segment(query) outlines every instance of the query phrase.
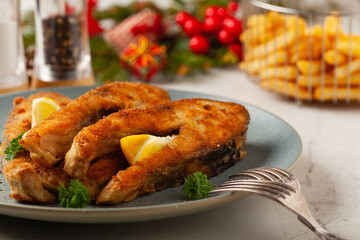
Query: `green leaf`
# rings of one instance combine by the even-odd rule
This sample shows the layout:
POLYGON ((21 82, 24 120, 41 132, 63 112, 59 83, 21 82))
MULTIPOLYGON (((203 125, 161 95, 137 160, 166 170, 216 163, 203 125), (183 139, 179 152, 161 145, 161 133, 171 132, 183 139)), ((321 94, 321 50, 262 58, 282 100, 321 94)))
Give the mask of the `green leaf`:
POLYGON ((69 208, 69 203, 70 195, 66 188, 64 184, 61 184, 59 188, 58 189, 58 197, 60 205, 65 208, 69 208))
POLYGON ((201 172, 197 171, 192 175, 188 176, 185 180, 183 190, 187 197, 193 200, 209 197, 209 193, 215 188, 209 182, 206 174, 202 174, 201 172))
POLYGON ((4 152, 6 155, 6 160, 9 161, 13 159, 15 157, 19 150, 24 149, 20 144, 19 141, 21 139, 25 132, 22 132, 19 136, 11 140, 10 145, 6 148, 4 152))
POLYGON ((58 189, 58 197, 59 203, 62 207, 67 208, 83 208, 90 204, 90 197, 87 188, 77 179, 72 179, 68 188, 68 190, 62 183, 58 189))

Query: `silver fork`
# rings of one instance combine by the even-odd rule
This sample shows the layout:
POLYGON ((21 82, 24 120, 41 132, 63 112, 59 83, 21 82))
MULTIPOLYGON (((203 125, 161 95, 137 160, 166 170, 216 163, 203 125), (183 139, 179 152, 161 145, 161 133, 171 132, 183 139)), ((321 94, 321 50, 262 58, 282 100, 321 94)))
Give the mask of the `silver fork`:
POLYGON ((298 219, 314 232, 319 237, 324 240, 345 240, 345 239, 338 237, 324 229, 312 216, 305 199, 300 191, 300 184, 297 178, 291 173, 285 170, 277 168, 264 167, 262 168, 257 168, 248 170, 234 174, 229 178, 244 177, 247 179, 242 179, 230 180, 221 185, 216 189, 210 192, 212 193, 223 192, 235 192, 239 191, 253 193, 269 198, 278 202, 296 214, 297 214, 298 219))

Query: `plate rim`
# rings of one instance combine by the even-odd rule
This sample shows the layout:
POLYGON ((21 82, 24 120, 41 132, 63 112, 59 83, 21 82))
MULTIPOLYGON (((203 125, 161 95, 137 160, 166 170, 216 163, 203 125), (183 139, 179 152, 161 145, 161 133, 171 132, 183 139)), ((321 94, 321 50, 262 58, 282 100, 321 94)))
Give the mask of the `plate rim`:
MULTIPOLYGON (((209 198, 189 201, 185 201, 155 205, 148 205, 150 206, 116 208, 112 207, 100 208, 78 209, 55 208, 50 206, 36 205, 31 205, 24 203, 10 203, 0 202, 0 214, 16 217, 35 220, 59 222, 78 223, 105 223, 128 222, 135 222, 162 219, 186 215, 203 211, 214 208, 235 200, 247 194, 240 193, 223 193, 209 198), (149 214, 154 211, 158 211, 162 214, 149 214)), ((189 95, 199 95, 199 98, 208 98, 223 101, 230 101, 244 105, 261 111, 272 116, 286 125, 294 132, 298 143, 298 154, 292 162, 286 169, 292 171, 300 161, 303 149, 303 144, 300 136, 296 129, 283 119, 275 114, 265 109, 239 100, 211 94, 183 90, 171 89, 160 87, 169 91, 170 96, 175 93, 189 95)), ((25 95, 29 95, 37 92, 52 91, 66 91, 66 89, 74 88, 83 90, 92 89, 99 85, 92 86, 82 86, 70 87, 68 86, 44 88, 0 95, 0 99, 25 95)))

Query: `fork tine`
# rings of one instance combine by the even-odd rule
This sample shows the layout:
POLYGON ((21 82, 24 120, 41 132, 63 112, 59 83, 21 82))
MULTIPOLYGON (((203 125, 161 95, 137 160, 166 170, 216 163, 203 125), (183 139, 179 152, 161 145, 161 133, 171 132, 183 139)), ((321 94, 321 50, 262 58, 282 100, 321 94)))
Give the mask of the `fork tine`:
POLYGON ((290 192, 295 192, 295 189, 291 186, 284 183, 277 182, 273 182, 254 180, 230 180, 221 185, 222 186, 235 186, 239 185, 246 184, 257 186, 259 185, 277 189, 281 191, 285 191, 287 192, 292 191, 290 192))
POLYGON ((277 172, 278 173, 282 175, 288 179, 291 180, 295 179, 295 176, 290 172, 283 169, 277 168, 268 168, 270 169, 277 172))
POLYGON ((278 196, 279 197, 285 198, 286 195, 290 195, 295 190, 290 187, 285 185, 286 186, 279 184, 269 184, 269 182, 258 182, 260 181, 254 182, 248 182, 240 181, 238 182, 225 184, 220 186, 219 188, 233 188, 238 187, 253 188, 260 189, 266 191, 268 191, 278 196))
MULTIPOLYGON (((246 172, 244 171, 242 172, 236 173, 230 176, 229 175, 229 179, 237 177, 248 177, 258 180, 263 180, 263 176, 256 174, 246 171, 246 172)), ((270 180, 271 182, 271 179, 267 179, 270 180)))
POLYGON ((240 177, 250 177, 259 180, 279 181, 284 182, 290 181, 294 179, 294 175, 289 172, 282 169, 271 167, 261 167, 263 168, 258 168, 247 170, 231 175, 229 178, 240 177))
POLYGON ((224 188, 219 188, 211 191, 210 193, 225 192, 244 192, 253 193, 269 198, 278 202, 280 202, 278 198, 279 198, 279 196, 268 191, 266 191, 258 189, 242 187, 222 187, 224 188))
POLYGON ((254 169, 246 170, 244 171, 230 176, 230 178, 242 176, 249 176, 255 178, 259 180, 265 180, 274 181, 279 180, 283 182, 284 182, 281 177, 277 174, 268 169, 264 168, 258 168, 254 169))
POLYGON ((250 177, 259 180, 264 180, 275 181, 275 179, 268 174, 262 172, 257 169, 252 169, 250 170, 246 170, 232 175, 228 178, 241 177, 250 177))
POLYGON ((259 169, 259 171, 263 171, 272 176, 276 178, 276 180, 278 180, 282 182, 286 182, 285 181, 282 175, 277 172, 275 168, 268 168, 264 167, 264 168, 259 169))

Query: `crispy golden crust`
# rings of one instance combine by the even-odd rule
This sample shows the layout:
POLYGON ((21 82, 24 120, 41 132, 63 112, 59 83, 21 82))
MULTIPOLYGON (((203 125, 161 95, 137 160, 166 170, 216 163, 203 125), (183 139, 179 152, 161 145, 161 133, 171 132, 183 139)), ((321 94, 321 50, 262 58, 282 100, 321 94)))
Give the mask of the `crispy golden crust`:
POLYGON ((15 199, 22 201, 48 203, 55 201, 56 197, 47 189, 56 190, 59 184, 68 182, 68 177, 61 169, 55 168, 45 168, 37 164, 30 159, 28 152, 24 151, 20 151, 14 160, 6 161, 4 151, 12 139, 17 137, 20 134, 30 129, 31 123, 31 107, 33 99, 41 97, 49 97, 53 99, 63 106, 70 102, 69 98, 59 94, 50 92, 40 92, 29 96, 26 100, 22 97, 15 98, 14 103, 14 108, 9 114, 8 118, 5 125, 2 139, 3 149, 1 152, 3 173, 7 182, 10 187, 10 195, 15 199))
POLYGON ((84 186, 88 189, 91 199, 95 201, 97 196, 101 190, 111 178, 115 174, 119 171, 125 169, 129 166, 121 151, 107 155, 102 156, 93 163, 89 168, 87 179, 83 182, 84 186))
POLYGON ((66 156, 64 170, 71 176, 82 179, 86 179, 89 163, 94 159, 99 156, 119 149, 119 140, 125 136, 144 133, 160 136, 164 136, 178 132, 176 138, 165 148, 114 176, 98 197, 98 203, 115 203, 132 200, 138 195, 181 183, 185 174, 204 168, 211 175, 218 174, 216 170, 229 161, 233 164, 245 155, 243 147, 245 140, 245 135, 249 121, 249 115, 246 109, 238 104, 202 99, 187 99, 143 108, 129 109, 112 114, 93 125, 83 129, 75 138, 71 148, 66 156), (205 156, 224 151, 217 156, 216 164, 211 167, 212 161, 205 156), (174 178, 166 177, 173 174, 174 178), (164 179, 170 181, 164 183, 164 179))
MULTIPOLYGON (((31 160, 27 151, 22 151, 17 154, 16 158, 10 161, 5 161, 5 155, 2 150, 3 170, 5 178, 10 187, 11 191, 10 195, 15 199, 20 201, 44 203, 50 203, 56 200, 55 194, 58 188, 61 184, 68 185, 70 179, 63 170, 63 163, 56 167, 45 167, 31 160)), ((10 113, 4 128, 3 140, 4 149, 9 145, 10 141, 21 133, 30 129, 31 123, 31 108, 32 100, 39 97, 49 97, 55 100, 63 106, 70 102, 70 98, 51 92, 43 92, 32 95, 27 99, 21 97, 14 99, 14 108, 10 113)), ((101 189, 109 180, 115 174, 121 169, 125 169, 128 165, 121 152, 99 157, 95 163, 90 166, 88 178, 84 185, 88 188, 90 196, 94 200, 101 189)))
POLYGON ((104 116, 110 113, 123 109, 142 106, 150 104, 162 103, 170 100, 167 91, 145 84, 122 82, 117 82, 99 87, 86 93, 73 101, 65 107, 58 111, 26 133, 20 142, 22 146, 30 152, 30 157, 41 165, 49 167, 52 166, 65 156, 66 152, 70 149, 73 139, 81 129, 96 122, 104 116))
MULTIPOLYGON (((4 130, 2 138, 2 145, 4 150, 10 143, 10 141, 18 136, 23 132, 25 132, 29 130, 31 126, 31 115, 32 103, 33 99, 46 96, 51 98, 57 101, 62 107, 69 103, 71 101, 68 97, 61 95, 57 93, 49 92, 40 92, 30 96, 26 99, 22 97, 18 97, 14 99, 13 103, 14 107, 10 112, 7 120, 4 126, 4 130)), ((8 163, 5 159, 5 155, 2 150, 1 153, 3 167, 8 163)))
POLYGON ((10 196, 15 199, 19 201, 33 202, 46 203, 50 203, 56 200, 56 196, 51 193, 46 189, 45 189, 39 176, 36 172, 28 157, 22 156, 14 159, 3 169, 3 173, 5 177, 6 181, 10 187, 10 196))

